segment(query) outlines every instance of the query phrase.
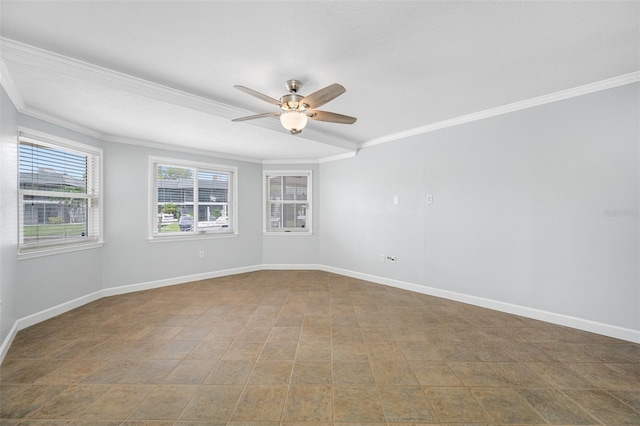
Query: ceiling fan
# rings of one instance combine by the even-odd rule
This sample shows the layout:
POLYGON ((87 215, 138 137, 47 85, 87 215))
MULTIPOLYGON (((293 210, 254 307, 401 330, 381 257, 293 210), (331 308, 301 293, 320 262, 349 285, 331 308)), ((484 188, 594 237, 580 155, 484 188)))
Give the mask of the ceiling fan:
POLYGON ((356 121, 355 117, 329 112, 314 109, 320 107, 344 93, 346 90, 342 85, 335 83, 319 90, 307 96, 303 96, 297 93, 302 85, 300 81, 292 79, 285 82, 286 87, 289 93, 284 95, 278 100, 270 97, 241 85, 233 86, 237 89, 280 108, 281 112, 275 112, 265 113, 234 119, 232 121, 236 122, 273 116, 280 117, 281 124, 292 134, 299 134, 306 125, 308 118, 319 121, 330 122, 344 124, 352 124, 356 121))

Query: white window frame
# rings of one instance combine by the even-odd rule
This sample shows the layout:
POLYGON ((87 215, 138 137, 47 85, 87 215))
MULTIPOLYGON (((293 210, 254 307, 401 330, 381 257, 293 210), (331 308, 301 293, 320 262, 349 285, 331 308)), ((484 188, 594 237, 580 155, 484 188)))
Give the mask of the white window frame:
POLYGON ((87 178, 87 193, 72 193, 53 191, 24 189, 20 188, 20 169, 18 165, 18 259, 24 259, 77 251, 98 248, 104 246, 103 231, 103 149, 28 128, 19 127, 17 140, 18 148, 18 164, 20 160, 20 147, 21 141, 28 141, 42 146, 46 146, 93 157, 88 165, 87 178), (23 200, 25 196, 43 196, 69 198, 87 199, 87 230, 89 234, 85 240, 69 239, 57 239, 53 241, 47 241, 24 244, 24 204, 23 200))
MULTIPOLYGON (((149 156, 149 213, 148 240, 154 242, 210 238, 236 237, 238 233, 238 192, 237 188, 238 176, 237 167, 232 166, 163 157, 149 156), (158 232, 158 211, 157 166, 170 166, 193 169, 197 171, 230 173, 231 177, 229 202, 228 207, 228 214, 230 227, 218 229, 198 229, 197 215, 194 219, 194 231, 164 233, 158 232)), ((193 205, 196 212, 198 207, 198 179, 194 178, 193 198, 193 205)))
MULTIPOLYGON (((312 170, 264 170, 263 177, 263 235, 313 235, 313 193, 312 189, 313 187, 312 170), (282 176, 307 176, 307 195, 305 203, 307 204, 305 228, 272 228, 269 226, 271 222, 271 203, 268 182, 269 177, 279 177, 282 176)), ((281 200, 278 200, 278 203, 289 204, 296 204, 301 202, 281 200)))

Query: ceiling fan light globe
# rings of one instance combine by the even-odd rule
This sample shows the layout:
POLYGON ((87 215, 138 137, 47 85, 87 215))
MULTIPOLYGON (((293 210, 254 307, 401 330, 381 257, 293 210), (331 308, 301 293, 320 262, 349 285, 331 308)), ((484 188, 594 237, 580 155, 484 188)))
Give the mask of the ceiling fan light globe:
POLYGON ((284 128, 290 131, 300 131, 306 126, 308 119, 307 115, 303 113, 296 111, 289 111, 280 115, 280 121, 284 128))

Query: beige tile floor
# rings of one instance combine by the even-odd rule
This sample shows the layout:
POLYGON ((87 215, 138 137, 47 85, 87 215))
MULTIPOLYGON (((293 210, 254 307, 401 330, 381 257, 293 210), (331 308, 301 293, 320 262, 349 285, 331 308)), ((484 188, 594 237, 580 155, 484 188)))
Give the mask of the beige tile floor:
POLYGON ((640 345, 446 300, 318 271, 262 271, 101 299, 19 332, 0 368, 0 424, 13 425, 264 425, 519 424, 606 425, 640 424, 640 345))

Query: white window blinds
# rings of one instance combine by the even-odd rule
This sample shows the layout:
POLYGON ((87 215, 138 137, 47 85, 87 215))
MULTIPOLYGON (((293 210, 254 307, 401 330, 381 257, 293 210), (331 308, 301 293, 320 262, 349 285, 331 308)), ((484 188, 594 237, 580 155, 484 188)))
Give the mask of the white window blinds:
POLYGON ((237 234, 236 168, 217 165, 156 158, 152 158, 153 187, 152 216, 152 237, 156 237, 201 234, 237 234))
POLYGON ((19 191, 20 249, 21 253, 42 249, 49 249, 64 245, 93 243, 101 240, 100 211, 100 168, 101 150, 79 144, 63 144, 20 132, 19 143, 19 191))

